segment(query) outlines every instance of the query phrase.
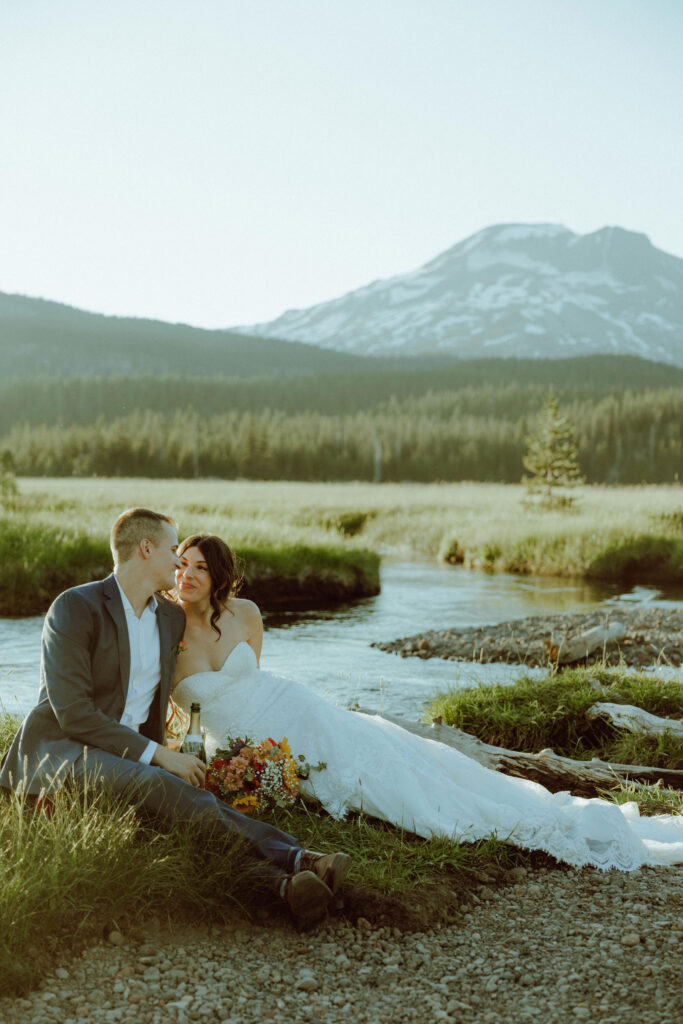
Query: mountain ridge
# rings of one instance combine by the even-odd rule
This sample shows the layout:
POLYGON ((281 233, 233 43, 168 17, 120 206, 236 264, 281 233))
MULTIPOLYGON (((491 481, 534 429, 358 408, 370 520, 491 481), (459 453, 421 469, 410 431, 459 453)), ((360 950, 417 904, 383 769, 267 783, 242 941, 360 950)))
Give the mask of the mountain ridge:
POLYGON ((613 225, 581 236, 560 224, 512 224, 492 225, 460 241, 415 270, 376 281, 338 297, 302 310, 289 310, 272 321, 237 327, 242 333, 301 342, 348 353, 379 356, 439 353, 470 359, 489 355, 528 358, 559 358, 600 353, 631 354, 656 361, 683 365, 683 260, 655 248, 646 235, 613 225))
POLYGON ((150 319, 108 315, 79 309, 64 303, 13 293, 0 292, 0 354, 4 380, 64 376, 103 375, 178 374, 245 377, 262 373, 265 365, 271 373, 285 376, 337 370, 350 370, 367 364, 367 358, 323 349, 269 338, 265 339, 228 330, 213 330, 150 319))

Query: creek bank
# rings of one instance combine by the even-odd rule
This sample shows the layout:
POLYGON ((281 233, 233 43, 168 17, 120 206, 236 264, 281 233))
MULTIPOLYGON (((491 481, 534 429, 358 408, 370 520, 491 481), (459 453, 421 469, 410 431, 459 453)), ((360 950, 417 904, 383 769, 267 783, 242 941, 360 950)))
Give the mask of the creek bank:
POLYGON ((313 609, 337 605, 378 595, 380 591, 380 555, 367 550, 296 546, 290 549, 262 551, 258 549, 238 550, 238 556, 244 567, 244 580, 240 596, 251 599, 264 611, 277 611, 313 609))
MULTIPOLYGON (((373 551, 329 545, 296 545, 273 547, 236 547, 236 553, 244 575, 243 596, 251 598, 264 610, 310 609, 346 603, 380 593, 380 556, 373 551)), ((43 615, 60 592, 77 585, 104 578, 112 571, 112 558, 107 538, 86 533, 70 532, 38 523, 28 523, 10 517, 0 520, 0 556, 3 566, 3 582, 0 588, 0 616, 11 618, 43 615)))
POLYGON ((683 663, 683 611, 659 608, 645 609, 628 609, 620 607, 585 612, 527 617, 479 627, 429 631, 387 642, 374 642, 374 647, 406 657, 431 658, 436 657, 448 660, 487 663, 525 664, 531 667, 548 667, 554 665, 553 652, 561 636, 571 641, 593 628, 615 622, 623 623, 627 631, 624 637, 606 643, 581 660, 582 664, 602 663, 615 666, 624 664, 630 667, 643 668, 656 664, 679 666, 683 663))

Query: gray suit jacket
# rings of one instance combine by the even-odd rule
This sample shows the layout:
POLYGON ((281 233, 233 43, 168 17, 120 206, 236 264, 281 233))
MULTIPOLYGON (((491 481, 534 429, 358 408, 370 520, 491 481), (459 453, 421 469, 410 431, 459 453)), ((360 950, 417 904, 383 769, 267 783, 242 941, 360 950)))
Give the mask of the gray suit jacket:
POLYGON ((130 652, 125 615, 115 577, 111 575, 106 579, 67 590, 56 599, 46 615, 42 637, 41 678, 38 702, 25 719, 0 769, 0 786, 37 795, 44 787, 48 793, 61 786, 84 747, 100 748, 135 761, 139 760, 149 741, 164 743, 166 711, 176 660, 175 648, 184 633, 185 615, 180 606, 157 596, 161 662, 161 679, 147 721, 138 732, 120 723, 127 696, 130 665, 130 652))

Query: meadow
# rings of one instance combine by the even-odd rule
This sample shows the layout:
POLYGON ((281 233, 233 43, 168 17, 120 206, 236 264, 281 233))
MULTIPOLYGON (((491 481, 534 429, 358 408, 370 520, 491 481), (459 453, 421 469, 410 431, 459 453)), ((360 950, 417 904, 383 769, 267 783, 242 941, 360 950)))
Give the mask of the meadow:
MULTIPOLYGON (((177 520, 181 537, 200 530, 218 533, 239 550, 249 551, 253 561, 261 551, 289 552, 289 571, 304 571, 303 548, 318 549, 318 556, 311 555, 312 576, 316 556, 322 561, 324 551, 349 552, 349 566, 362 560, 361 551, 440 559, 478 569, 538 575, 573 576, 607 580, 678 583, 683 581, 683 488, 679 485, 612 487, 593 485, 576 488, 573 507, 550 511, 528 506, 524 486, 480 483, 435 484, 308 483, 205 480, 157 480, 133 478, 26 478, 19 480, 20 496, 14 511, 7 513, 17 528, 50 531, 50 544, 66 544, 77 534, 83 543, 97 541, 106 561, 106 539, 112 521, 123 508, 141 504, 166 511, 177 520)), ((5 564, 21 557, 4 548, 5 564)), ((370 563, 365 563, 370 587, 373 570, 370 563)))

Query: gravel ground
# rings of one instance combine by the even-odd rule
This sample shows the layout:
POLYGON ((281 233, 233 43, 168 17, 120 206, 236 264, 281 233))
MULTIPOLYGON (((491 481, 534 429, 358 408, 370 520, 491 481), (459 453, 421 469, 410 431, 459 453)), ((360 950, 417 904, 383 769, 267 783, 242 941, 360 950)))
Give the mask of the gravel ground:
POLYGON ((511 620, 479 627, 431 631, 386 642, 375 642, 371 646, 406 657, 426 659, 436 657, 458 661, 521 663, 531 666, 548 666, 552 661, 552 647, 563 637, 571 639, 596 626, 620 621, 629 632, 622 640, 599 647, 588 660, 640 668, 661 664, 676 666, 683 664, 683 613, 677 609, 632 609, 611 607, 587 612, 537 616, 511 620))
POLYGON ((671 868, 646 869, 630 874, 550 869, 527 872, 522 867, 509 872, 504 887, 484 883, 475 890, 474 902, 462 906, 459 921, 426 933, 410 933, 337 917, 313 934, 298 935, 279 917, 267 925, 243 923, 157 937, 151 924, 144 935, 128 936, 120 946, 102 942, 57 968, 28 999, 0 1000, 0 1020, 9 1024, 104 1024, 213 1022, 217 1024, 374 1022, 480 1022, 505 1024, 589 1021, 593 1024, 678 1024, 683 1017, 680 942, 683 931, 683 870, 671 868))

